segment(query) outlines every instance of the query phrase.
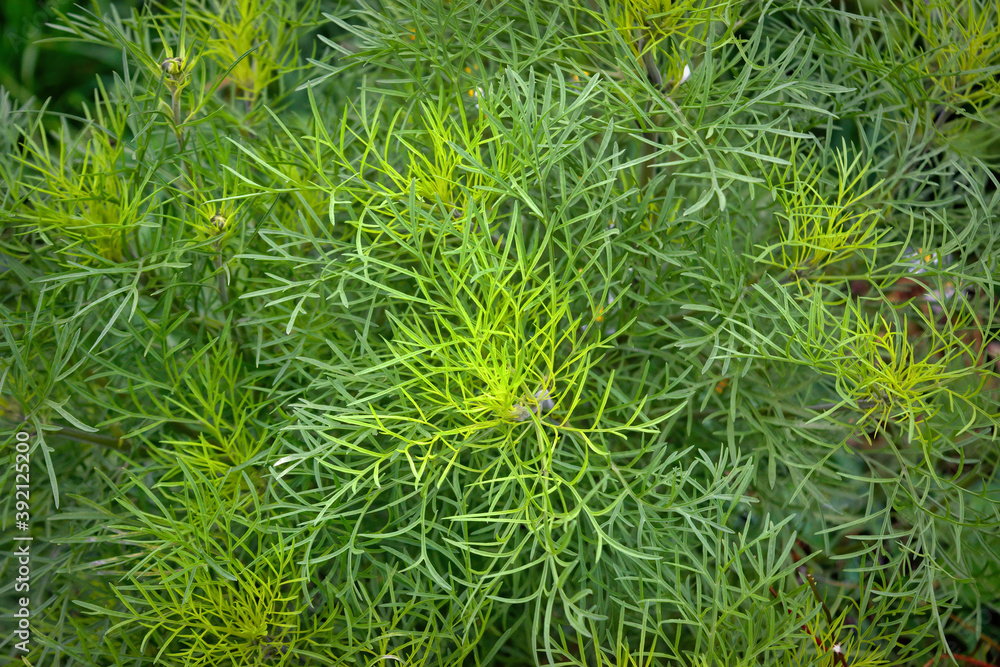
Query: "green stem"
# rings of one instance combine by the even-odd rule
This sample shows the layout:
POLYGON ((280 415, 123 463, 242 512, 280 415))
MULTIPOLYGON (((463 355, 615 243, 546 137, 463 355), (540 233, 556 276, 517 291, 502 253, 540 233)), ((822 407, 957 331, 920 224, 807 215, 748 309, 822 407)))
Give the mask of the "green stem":
POLYGON ((118 450, 128 447, 129 441, 124 441, 120 438, 87 432, 72 427, 60 426, 59 435, 82 443, 95 445, 118 450))
MULTIPOLYGON (((642 61, 646 71, 647 79, 658 91, 663 89, 663 79, 656 62, 653 48, 645 49, 647 41, 645 35, 640 32, 637 42, 637 47, 641 55, 642 61)), ((657 133, 647 131, 642 134, 646 140, 642 147, 642 163, 639 184, 640 190, 644 190, 651 179, 652 168, 650 163, 654 145, 658 142, 657 133)), ((646 113, 648 117, 652 107, 652 99, 646 103, 646 113)))
POLYGON ((194 183, 190 165, 183 158, 183 154, 185 149, 186 139, 184 131, 180 127, 183 121, 181 108, 180 91, 179 87, 171 87, 171 109, 175 136, 178 144, 178 154, 182 162, 184 171, 190 184, 182 181, 181 190, 186 193, 194 183))
POLYGON ((179 152, 184 153, 185 138, 182 129, 180 128, 181 120, 180 92, 179 88, 173 87, 171 91, 171 108, 175 135, 178 145, 179 152))
POLYGON ((226 280, 226 272, 224 268, 223 252, 221 246, 217 246, 218 253, 215 259, 215 266, 217 270, 217 282, 219 293, 224 308, 229 304, 228 288, 226 280))

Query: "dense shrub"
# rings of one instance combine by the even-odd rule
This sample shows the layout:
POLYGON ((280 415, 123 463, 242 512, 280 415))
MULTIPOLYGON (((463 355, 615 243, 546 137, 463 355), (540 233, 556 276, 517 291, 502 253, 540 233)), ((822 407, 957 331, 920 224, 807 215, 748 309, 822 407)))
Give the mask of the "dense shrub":
POLYGON ((0 94, 0 377, 5 494, 4 613, 18 609, 16 536, 31 535, 31 642, 6 634, 4 648, 34 665, 700 665, 988 665, 1000 660, 1000 497, 998 431, 998 81, 1000 34, 996 2, 977 0, 852 4, 718 0, 389 0, 322 6, 315 1, 191 0, 181 5, 58 14, 54 36, 116 54, 121 67, 74 116, 0 94), (16 442, 30 442, 30 527, 15 524, 16 442))

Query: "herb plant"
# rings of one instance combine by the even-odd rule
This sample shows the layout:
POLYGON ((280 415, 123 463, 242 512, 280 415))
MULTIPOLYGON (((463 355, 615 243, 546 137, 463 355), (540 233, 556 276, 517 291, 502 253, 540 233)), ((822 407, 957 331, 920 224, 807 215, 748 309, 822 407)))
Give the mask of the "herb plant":
MULTIPOLYGON (((0 94, 0 407, 4 489, 14 487, 14 442, 31 435, 32 643, 23 654, 5 632, 4 648, 29 665, 631 665, 990 665, 1000 661, 999 216, 1000 8, 990 0, 831 4, 817 1, 575 0, 190 0, 127 10, 94 6, 55 16, 46 43, 81 43, 116 56, 121 66, 74 115, 0 94)), ((14 607, 13 495, 4 493, 4 612, 14 607)))

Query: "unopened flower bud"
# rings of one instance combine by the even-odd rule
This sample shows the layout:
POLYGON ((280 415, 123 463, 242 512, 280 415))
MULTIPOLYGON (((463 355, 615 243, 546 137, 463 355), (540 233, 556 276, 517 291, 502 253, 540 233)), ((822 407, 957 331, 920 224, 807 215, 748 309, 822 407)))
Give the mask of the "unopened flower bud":
POLYGON ((179 57, 165 59, 161 64, 161 68, 168 78, 175 79, 179 78, 183 70, 183 60, 179 57))

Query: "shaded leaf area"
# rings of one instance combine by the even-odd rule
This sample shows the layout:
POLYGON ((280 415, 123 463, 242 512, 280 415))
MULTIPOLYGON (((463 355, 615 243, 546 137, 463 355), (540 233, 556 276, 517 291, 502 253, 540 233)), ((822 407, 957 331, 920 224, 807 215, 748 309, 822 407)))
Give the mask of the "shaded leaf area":
MULTIPOLYGON (((818 2, 437 0, 326 3, 195 0, 125 12, 97 7, 59 14, 51 38, 119 54, 120 67, 71 118, 0 91, 0 377, 4 483, 13 488, 16 438, 31 441, 32 664, 57 665, 700 665, 875 665, 990 664, 1000 658, 1000 552, 998 268, 997 17, 995 2, 865 4, 871 14, 818 2)), ((7 536, 2 571, 17 571, 7 536)), ((17 509, 7 493, 5 529, 17 509)))

